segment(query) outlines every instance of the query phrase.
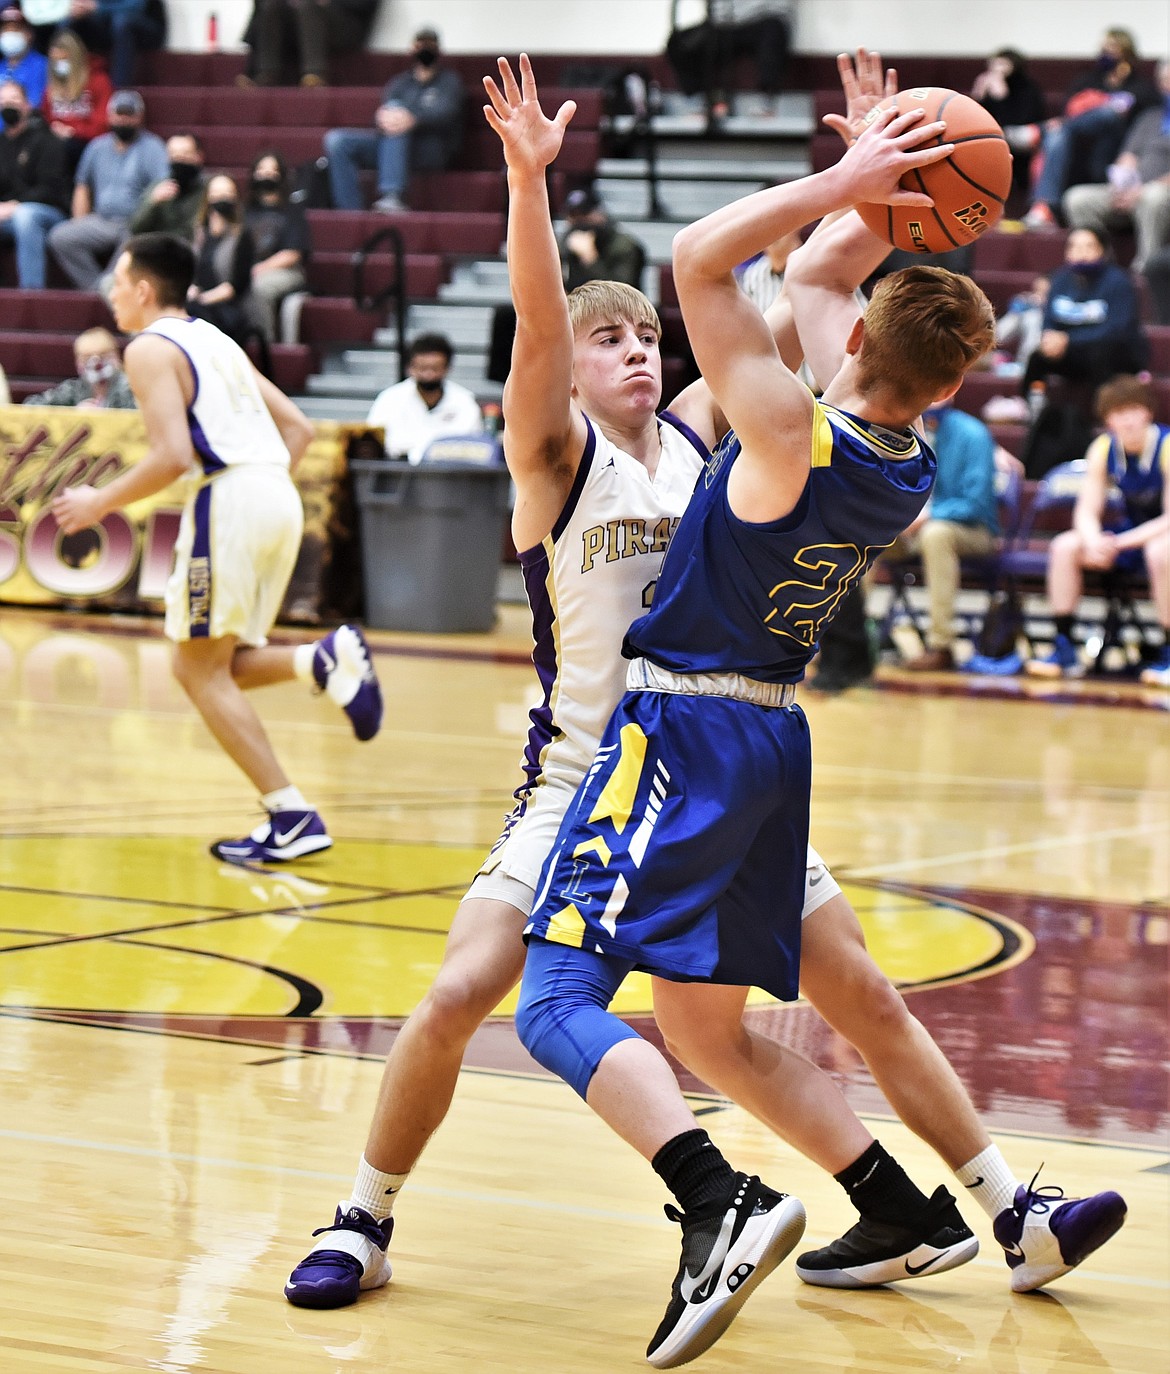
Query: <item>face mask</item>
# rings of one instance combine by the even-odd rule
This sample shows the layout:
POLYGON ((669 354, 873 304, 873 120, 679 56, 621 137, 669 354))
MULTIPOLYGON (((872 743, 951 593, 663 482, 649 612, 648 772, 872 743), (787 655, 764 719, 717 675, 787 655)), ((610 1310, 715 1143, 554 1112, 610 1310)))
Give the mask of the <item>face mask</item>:
POLYGON ((14 127, 20 123, 23 116, 23 112, 19 107, 11 106, 5 106, 0 109, 0 118, 5 126, 10 128, 14 127))
POLYGON ((116 365, 109 357, 92 357, 84 360, 80 365, 78 370, 81 378, 91 385, 95 386, 110 379, 116 371, 116 365))
POLYGON ((189 191, 196 182, 200 170, 197 165, 188 163, 172 162, 168 165, 170 177, 175 181, 181 194, 189 191))
POLYGON ((417 388, 421 395, 427 398, 439 395, 442 391, 443 387, 443 381, 440 379, 436 380, 417 380, 416 383, 417 388))
POLYGON ((111 125, 110 131, 117 140, 123 143, 128 143, 134 140, 138 135, 139 131, 136 125, 111 125))
POLYGON ((1100 276, 1104 269, 1105 261, 1102 259, 1096 261, 1079 263, 1074 265, 1073 270, 1078 273, 1091 279, 1094 279, 1100 276))
POLYGON ((437 49, 427 47, 423 47, 415 50, 414 59, 416 63, 426 68, 432 67, 437 63, 439 54, 437 49))
POLYGON ((282 183, 279 178, 253 177, 252 186, 257 195, 280 193, 282 183))
POLYGON ((72 70, 71 63, 67 60, 58 60, 53 62, 52 67, 53 75, 60 80, 66 80, 70 75, 72 70))
POLYGON ((233 200, 218 200, 209 203, 208 209, 229 220, 234 220, 237 209, 237 202, 233 200))
POLYGON ((28 41, 24 34, 16 31, 9 30, 0 32, 0 51, 6 59, 12 60, 23 56, 28 47, 28 41))

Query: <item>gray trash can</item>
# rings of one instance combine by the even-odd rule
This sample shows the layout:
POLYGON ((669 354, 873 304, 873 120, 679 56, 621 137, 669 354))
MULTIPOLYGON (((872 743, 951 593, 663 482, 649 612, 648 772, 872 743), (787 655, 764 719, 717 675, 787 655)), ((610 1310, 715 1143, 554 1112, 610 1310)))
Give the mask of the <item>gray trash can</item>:
POLYGON ((493 625, 505 527, 510 507, 510 479, 506 468, 454 461, 414 466, 377 460, 350 460, 360 521, 367 624, 375 628, 439 632, 488 631, 493 625))

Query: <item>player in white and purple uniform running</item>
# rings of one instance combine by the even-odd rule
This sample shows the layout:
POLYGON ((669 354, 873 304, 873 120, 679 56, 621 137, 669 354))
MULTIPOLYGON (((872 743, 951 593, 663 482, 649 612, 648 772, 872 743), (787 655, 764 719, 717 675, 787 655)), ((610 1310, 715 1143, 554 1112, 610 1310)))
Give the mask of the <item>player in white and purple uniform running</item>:
POLYGON ((289 469, 311 443, 313 427, 288 398, 258 372, 239 346, 211 324, 189 317, 184 304, 194 269, 193 251, 183 240, 161 233, 131 238, 116 262, 110 302, 120 329, 137 334, 125 351, 126 371, 143 417, 149 446, 147 457, 99 489, 84 485, 67 489, 53 503, 58 522, 66 533, 98 523, 106 514, 182 480, 188 490, 167 591, 165 633, 174 644, 173 672, 221 746, 257 788, 268 818, 247 837, 215 843, 211 853, 230 862, 284 862, 318 852, 332 845, 323 820, 285 773, 244 691, 296 678, 324 691, 345 710, 359 740, 376 734, 383 714, 380 691, 361 630, 345 625, 317 642, 291 648, 268 646, 266 638, 281 605, 301 544, 304 511, 289 469))

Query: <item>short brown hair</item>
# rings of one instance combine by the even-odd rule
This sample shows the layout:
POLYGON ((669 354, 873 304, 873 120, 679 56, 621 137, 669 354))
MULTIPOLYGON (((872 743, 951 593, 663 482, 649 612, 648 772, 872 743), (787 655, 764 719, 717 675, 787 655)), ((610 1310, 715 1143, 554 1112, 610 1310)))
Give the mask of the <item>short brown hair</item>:
POLYGON ((879 281, 866 312, 862 346, 858 359, 860 389, 885 392, 899 408, 917 414, 960 381, 969 368, 993 346, 995 330, 994 312, 985 294, 971 279, 934 266, 908 266, 879 281))
POLYGON ((1136 376, 1128 375, 1119 375, 1102 385, 1095 394, 1095 412, 1103 424, 1112 412, 1134 406, 1139 406, 1147 410, 1153 416, 1156 410, 1155 396, 1152 388, 1136 376))
POLYGON ((662 327, 655 307, 641 291, 627 284, 615 281, 598 280, 585 283, 571 291, 568 296, 570 319, 575 332, 583 325, 597 321, 621 320, 636 326, 649 325, 661 340, 662 327))

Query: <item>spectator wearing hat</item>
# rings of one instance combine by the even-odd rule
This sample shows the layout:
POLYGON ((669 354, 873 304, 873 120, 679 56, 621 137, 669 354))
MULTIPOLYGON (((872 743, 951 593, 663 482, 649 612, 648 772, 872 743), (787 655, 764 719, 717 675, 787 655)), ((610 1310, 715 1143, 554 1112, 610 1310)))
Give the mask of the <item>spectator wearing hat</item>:
POLYGON ((612 222, 593 189, 577 189, 567 195, 563 208, 567 226, 560 240, 560 253, 567 291, 592 280, 614 280, 640 288, 646 254, 642 245, 612 222))
POLYGON ((35 109, 41 105, 48 76, 47 58, 33 47, 33 32, 18 3, 6 3, 0 10, 0 80, 15 80, 23 87, 29 105, 35 109))
POLYGON ((46 276, 46 239, 52 227, 65 218, 69 202, 69 180, 64 146, 33 113, 26 91, 17 80, 0 80, 0 242, 11 241, 15 244, 18 282, 23 289, 43 289, 46 276))
POLYGON ((109 130, 108 108, 112 92, 110 80, 105 72, 91 64, 89 54, 81 40, 69 30, 63 28, 53 36, 48 52, 49 75, 42 104, 42 113, 52 132, 65 143, 70 171, 75 171, 84 149, 92 139, 109 130))
MULTIPOLYGON (((257 0, 245 39, 252 46, 255 69, 254 84, 265 86, 283 85, 286 57, 293 55, 298 68, 300 85, 308 87, 326 84, 329 57, 361 49, 365 46, 381 0, 257 0)), ((245 78, 242 84, 252 84, 252 79, 245 78)))
POLYGON ((49 235, 49 247, 62 270, 79 290, 95 290, 105 268, 128 233, 129 220, 147 187, 168 175, 167 152, 161 139, 144 128, 145 105, 139 92, 126 90, 113 94, 106 107, 110 130, 93 139, 85 148, 77 169, 72 198, 72 217, 54 228, 49 235))
POLYGON ((461 147, 465 90, 456 71, 442 66, 439 35, 433 28, 423 28, 414 35, 411 67, 391 80, 385 88, 371 129, 329 129, 324 138, 334 208, 362 209, 363 203, 358 174, 360 168, 376 169, 378 197, 372 208, 389 214, 407 209, 403 199, 410 170, 436 171, 446 169, 461 147))

